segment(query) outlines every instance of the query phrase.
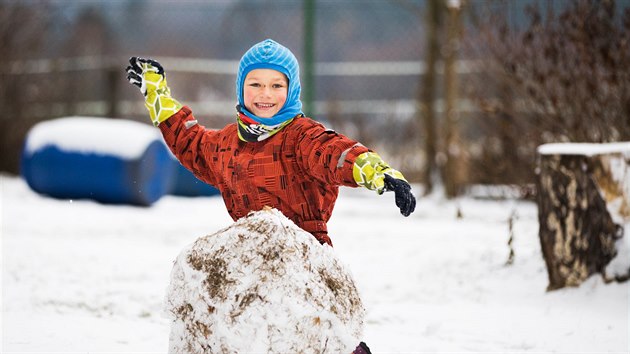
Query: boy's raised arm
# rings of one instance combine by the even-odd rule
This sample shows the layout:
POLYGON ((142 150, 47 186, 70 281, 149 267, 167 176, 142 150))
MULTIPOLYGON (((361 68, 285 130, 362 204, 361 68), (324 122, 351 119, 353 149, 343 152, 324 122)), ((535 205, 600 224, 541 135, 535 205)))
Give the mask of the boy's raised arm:
POLYGON ((205 158, 203 146, 207 146, 213 143, 215 135, 199 126, 192 115, 192 111, 187 107, 183 107, 178 101, 171 97, 171 93, 166 81, 164 68, 156 60, 135 57, 129 59, 130 65, 126 68, 127 78, 130 83, 138 87, 145 98, 145 105, 149 112, 151 120, 155 126, 159 126, 167 145, 182 165, 188 169, 200 179, 215 186, 217 181, 212 169, 209 165, 209 159, 205 158))

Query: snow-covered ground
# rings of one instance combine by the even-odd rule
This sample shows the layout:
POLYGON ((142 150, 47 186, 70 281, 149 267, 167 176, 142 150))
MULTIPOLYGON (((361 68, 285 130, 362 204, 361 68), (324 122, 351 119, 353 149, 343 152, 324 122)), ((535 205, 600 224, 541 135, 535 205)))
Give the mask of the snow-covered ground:
MULTIPOLYGON (((398 213, 391 194, 379 196, 365 190, 347 188, 342 191, 329 226, 336 252, 352 271, 367 310, 365 340, 374 353, 411 352, 629 352, 629 284, 604 284, 600 277, 593 277, 579 287, 546 293, 547 275, 538 240, 537 210, 533 203, 512 201, 483 201, 466 198, 455 201, 445 201, 435 198, 420 199, 415 213, 406 219, 398 213), (515 262, 508 267, 508 218, 514 211, 518 215, 514 227, 515 262), (464 218, 456 218, 458 206, 464 218)), ((164 197, 150 208, 102 205, 89 201, 56 200, 34 194, 20 178, 1 176, 2 318, 2 353, 89 353, 166 353, 170 324, 163 316, 163 302, 174 259, 184 247, 198 238, 230 225, 231 221, 219 197, 198 198, 164 197)))

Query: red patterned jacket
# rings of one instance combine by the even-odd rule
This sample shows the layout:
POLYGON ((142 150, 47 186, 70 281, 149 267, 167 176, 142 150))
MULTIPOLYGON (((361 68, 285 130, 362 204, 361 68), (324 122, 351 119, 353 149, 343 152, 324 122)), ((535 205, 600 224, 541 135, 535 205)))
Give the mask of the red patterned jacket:
POLYGON ((332 244, 327 234, 326 223, 330 218, 338 193, 338 186, 358 187, 352 174, 355 157, 369 150, 355 141, 326 128, 319 123, 304 117, 297 118, 278 133, 260 142, 243 142, 238 138, 236 123, 230 124, 220 130, 208 130, 197 124, 191 110, 186 106, 159 126, 168 146, 182 164, 201 180, 219 189, 231 217, 236 220, 246 215, 251 211, 257 211, 269 206, 277 209, 303 229, 311 233, 322 243, 332 244))

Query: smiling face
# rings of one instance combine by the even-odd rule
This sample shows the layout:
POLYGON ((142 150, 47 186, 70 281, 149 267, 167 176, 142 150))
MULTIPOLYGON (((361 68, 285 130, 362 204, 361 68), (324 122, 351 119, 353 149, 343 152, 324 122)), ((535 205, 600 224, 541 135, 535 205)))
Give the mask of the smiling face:
POLYGON ((280 111, 286 102, 288 90, 288 80, 286 76, 278 71, 270 69, 256 69, 249 72, 245 78, 243 88, 243 100, 246 108, 255 115, 262 118, 270 118, 280 111))

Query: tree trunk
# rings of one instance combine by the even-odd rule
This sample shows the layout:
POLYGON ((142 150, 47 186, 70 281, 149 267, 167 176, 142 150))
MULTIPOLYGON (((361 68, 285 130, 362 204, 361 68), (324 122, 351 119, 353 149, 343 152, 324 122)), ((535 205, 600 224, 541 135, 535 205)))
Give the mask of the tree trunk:
POLYGON ((444 151, 446 158, 443 179, 447 198, 453 198, 458 195, 462 179, 463 169, 461 162, 462 152, 458 122, 459 117, 458 104, 458 80, 456 70, 456 62, 460 39, 461 17, 460 15, 461 9, 458 3, 454 2, 448 7, 448 19, 447 38, 444 53, 445 109, 444 138, 444 151))
POLYGON ((578 286, 593 273, 600 273, 604 275, 606 266, 617 254, 616 241, 623 236, 623 220, 630 218, 630 197, 627 192, 630 167, 630 149, 625 155, 621 152, 599 153, 567 153, 557 149, 558 146, 603 146, 592 144, 554 144, 552 149, 540 148, 538 189, 539 235, 542 251, 547 267, 549 279, 548 291, 568 286, 578 286))
POLYGON ((115 118, 119 117, 118 94, 118 82, 120 81, 120 77, 119 70, 109 68, 105 71, 107 87, 105 88, 106 92, 107 112, 107 116, 111 118, 115 118))
POLYGON ((438 172, 436 163, 437 145, 437 140, 435 124, 435 108, 434 108, 436 84, 436 66, 439 56, 438 28, 440 23, 441 11, 439 0, 428 0, 426 38, 426 67, 424 76, 422 78, 420 94, 421 110, 421 116, 426 134, 425 147, 426 163, 425 167, 424 180, 426 187, 425 194, 430 194, 433 189, 433 183, 435 176, 438 172))

